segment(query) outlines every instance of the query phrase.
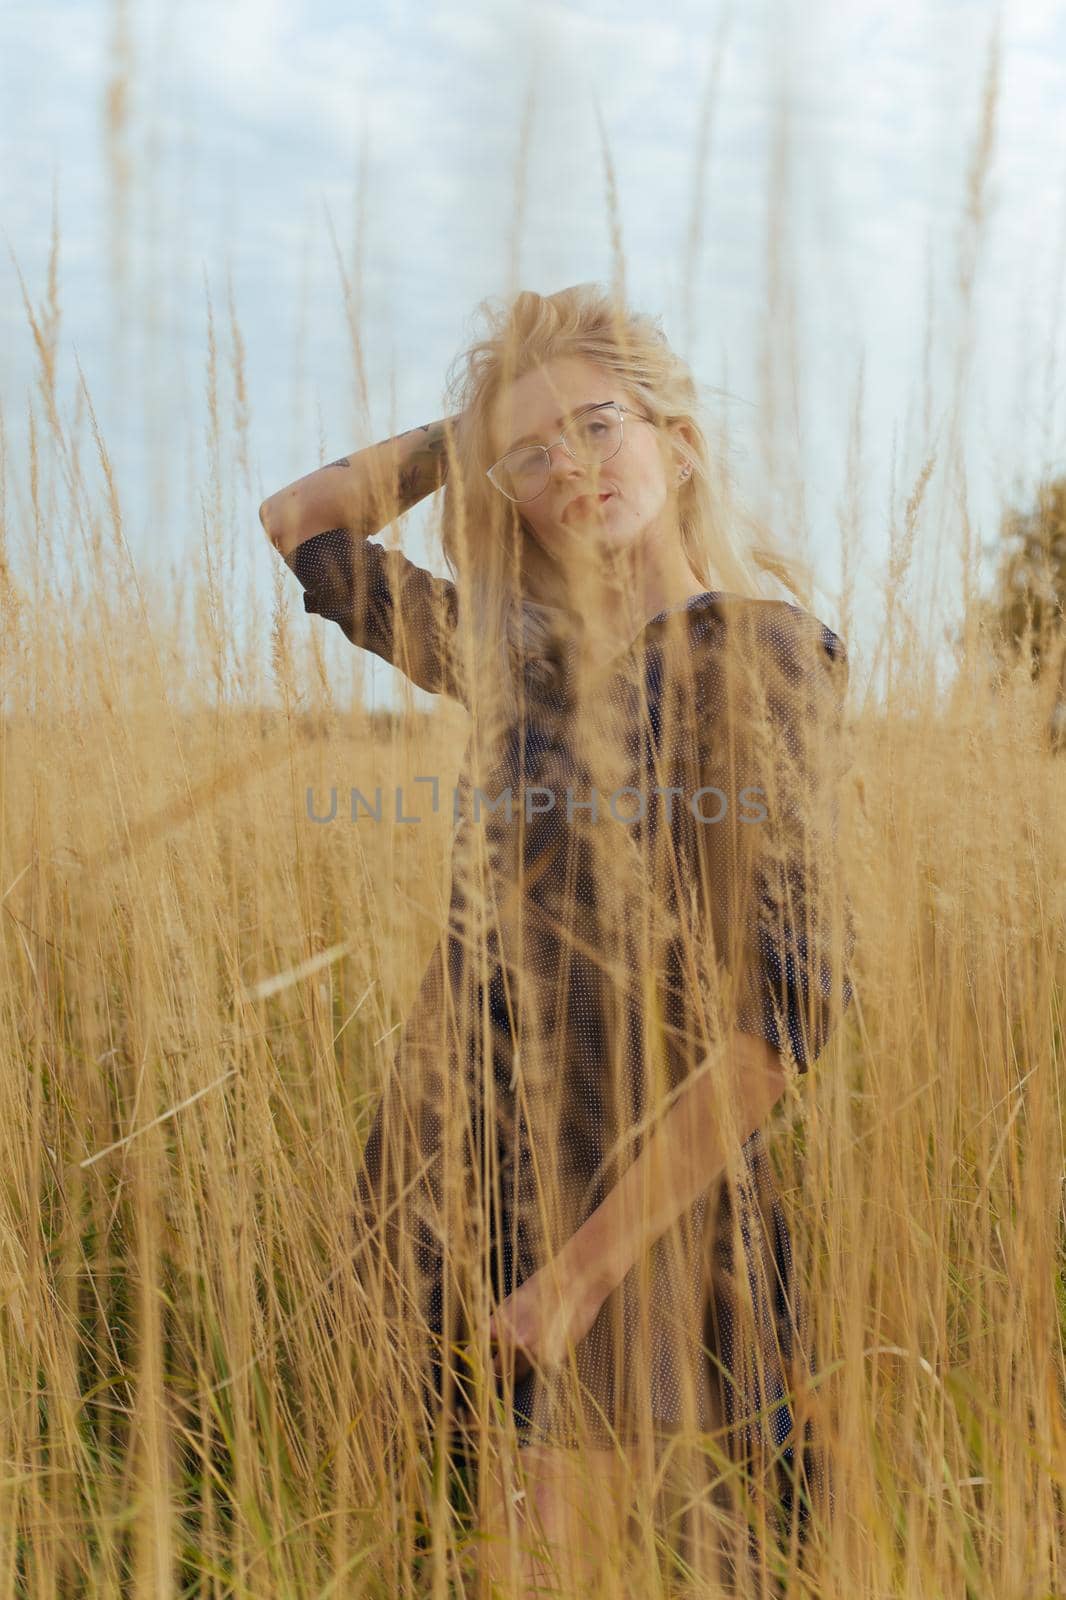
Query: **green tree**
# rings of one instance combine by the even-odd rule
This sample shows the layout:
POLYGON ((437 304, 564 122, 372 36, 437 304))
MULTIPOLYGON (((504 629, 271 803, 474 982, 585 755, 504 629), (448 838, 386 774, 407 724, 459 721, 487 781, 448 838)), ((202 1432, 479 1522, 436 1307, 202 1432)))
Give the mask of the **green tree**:
POLYGON ((1041 681, 1048 687, 1048 738, 1054 749, 1066 749, 1066 518, 1066 475, 1043 481, 1037 488, 1035 506, 1027 510, 1008 509, 1001 520, 998 540, 991 548, 999 551, 993 593, 982 605, 982 625, 997 661, 1008 669, 1020 662, 1027 667, 1033 681, 1041 681))

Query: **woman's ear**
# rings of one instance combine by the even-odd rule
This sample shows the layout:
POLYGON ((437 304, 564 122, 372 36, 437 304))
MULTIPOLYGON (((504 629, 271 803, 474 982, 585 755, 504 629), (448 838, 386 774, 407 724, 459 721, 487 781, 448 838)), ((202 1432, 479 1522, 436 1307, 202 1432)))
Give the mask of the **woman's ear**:
POLYGON ((698 451, 698 434, 692 425, 683 421, 670 423, 668 428, 672 449, 672 460, 679 482, 691 476, 693 468, 691 464, 698 451))

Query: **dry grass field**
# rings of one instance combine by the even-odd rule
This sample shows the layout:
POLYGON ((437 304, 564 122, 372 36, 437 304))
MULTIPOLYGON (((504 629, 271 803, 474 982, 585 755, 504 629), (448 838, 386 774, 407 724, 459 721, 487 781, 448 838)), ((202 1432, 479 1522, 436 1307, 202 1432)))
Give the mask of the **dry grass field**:
MULTIPOLYGON (((61 419, 54 377, 61 299, 53 281, 48 315, 25 309, 40 361, 39 429, 30 462, 4 463, 26 491, 0 504, 0 583, 0 807, 0 1171, 0 1360, 0 1597, 416 1598, 483 1594, 470 1465, 428 1456, 402 1424, 388 1435, 380 1419, 403 1359, 353 1278, 347 1225, 361 1148, 397 1035, 447 910, 448 812, 418 827, 346 819, 346 791, 457 775, 468 718, 452 700, 381 715, 342 707, 320 648, 326 625, 302 616, 299 588, 265 543, 249 496, 246 537, 277 574, 270 638, 276 706, 253 710, 227 634, 226 551, 208 527, 194 653, 175 604, 137 583, 106 447, 84 395, 76 439, 61 419), (46 606, 59 525, 80 528, 88 575, 46 606), (333 823, 309 820, 308 789, 324 806, 332 785, 342 797, 333 823), (39 570, 27 584, 22 556, 37 549, 39 570)), ((1047 751, 1048 689, 1021 676, 994 686, 977 635, 962 635, 948 691, 934 692, 905 614, 913 525, 891 578, 882 640, 847 639, 855 662, 880 653, 887 701, 850 693, 839 847, 855 915, 854 1000, 812 1073, 792 1080, 767 1129, 818 1351, 812 1402, 832 1455, 837 1506, 799 1564, 786 1548, 762 1570, 790 1598, 1036 1600, 1066 1595, 1066 757, 1047 751)), ((668 1498, 649 1470, 632 1480, 632 1547, 603 1561, 606 1596, 722 1593, 679 1557, 668 1498)), ((213 392, 204 405, 214 450, 242 455, 247 422, 221 416, 213 392)), ((773 1593, 747 1572, 736 1593, 773 1593)), ((713 1466, 713 1440, 687 1443, 713 1466)))
MULTIPOLYGON (((9 668, 46 693, 40 716, 6 719, 3 740, 3 1336, 5 1391, 0 1574, 4 1594, 449 1594, 464 1566, 463 1502, 411 1458, 401 1475, 370 1458, 359 1424, 375 1363, 366 1321, 357 1340, 334 1339, 320 1310, 345 1269, 340 1221, 387 1050, 443 911, 447 829, 306 821, 305 785, 387 782, 457 758, 450 708, 381 725, 369 716, 173 715, 160 677, 115 660, 89 627, 65 659, 24 620, 6 636, 9 668)), ((1064 928, 1066 873, 1062 762, 1041 752, 1039 710, 1029 689, 997 700, 977 683, 940 708, 916 702, 906 715, 856 717, 843 830, 859 930, 857 1000, 818 1068, 777 1116, 773 1127, 824 1360, 817 1382, 831 1421, 839 1510, 813 1593, 1024 1596, 1064 1592, 1064 928)))

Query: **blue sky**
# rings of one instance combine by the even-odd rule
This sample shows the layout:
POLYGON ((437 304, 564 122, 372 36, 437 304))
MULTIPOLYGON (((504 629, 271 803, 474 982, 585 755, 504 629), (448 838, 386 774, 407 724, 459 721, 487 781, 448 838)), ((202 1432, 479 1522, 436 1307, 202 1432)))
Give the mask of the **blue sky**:
MULTIPOLYGON (((256 521, 259 499, 317 464, 440 414, 445 369, 469 337, 476 302, 518 283, 543 290, 612 274, 599 114, 614 168, 630 299, 658 315, 704 387, 729 390, 725 418, 740 486, 817 569, 822 617, 845 628, 857 674, 876 665, 891 534, 934 441, 940 452, 916 534, 916 568, 905 598, 920 634, 936 644, 958 611, 962 503, 975 540, 993 540, 1001 508, 1062 462, 1066 421, 1060 309, 1066 277, 1066 8, 1031 0, 1003 12, 978 0, 725 7, 689 0, 664 7, 618 3, 377 5, 363 14, 335 5, 243 0, 129 6, 10 2, 0 11, 3 273, 0 397, 5 435, 8 538, 17 573, 29 572, 29 410, 44 431, 36 356, 15 265, 36 308, 46 297, 54 188, 60 231, 59 412, 71 426, 79 403, 75 350, 115 467, 128 544, 149 593, 161 593, 200 563, 204 516, 220 529, 228 564, 236 655, 265 664, 250 699, 270 698, 265 652, 274 560, 256 521), (993 147, 980 230, 966 216, 989 70, 996 84, 993 147), (218 347, 224 460, 216 486, 207 446, 208 291, 218 347), (247 378, 248 466, 238 461, 229 302, 231 291, 247 378), (369 389, 363 406, 336 255, 362 296, 361 353, 369 389), (844 475, 862 371, 861 498, 849 513, 844 475), (969 338, 959 291, 960 264, 976 249, 969 338), (850 574, 841 569, 842 523, 853 513, 861 534, 850 574), (965 496, 949 462, 954 437, 965 469, 965 496), (120 133, 106 136, 109 90, 120 133)), ((297 631, 327 630, 341 690, 359 654, 368 698, 387 704, 396 680, 302 611, 290 577, 297 631)), ((61 569, 82 561, 86 539, 58 468, 50 534, 61 569)), ((82 422, 83 510, 107 501, 93 447, 82 422)), ((433 568, 422 507, 405 524, 404 549, 433 568)))

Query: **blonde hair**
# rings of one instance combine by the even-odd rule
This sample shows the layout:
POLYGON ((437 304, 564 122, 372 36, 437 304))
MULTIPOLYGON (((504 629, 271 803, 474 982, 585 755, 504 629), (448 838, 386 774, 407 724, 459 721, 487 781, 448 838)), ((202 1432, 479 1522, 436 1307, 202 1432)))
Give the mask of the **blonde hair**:
POLYGON ((465 611, 465 676, 481 681, 472 698, 496 700, 504 719, 515 710, 512 688, 524 673, 541 678, 550 673, 557 645, 577 620, 563 606, 559 574, 530 531, 519 506, 500 493, 485 475, 493 460, 491 422, 496 402, 511 382, 559 357, 592 360, 616 376, 620 395, 642 407, 692 471, 677 489, 680 543, 694 574, 704 585, 751 597, 767 596, 766 574, 782 583, 801 604, 809 607, 810 582, 800 565, 783 554, 764 524, 741 503, 724 459, 713 457, 700 421, 697 387, 688 364, 672 349, 656 317, 621 306, 596 283, 582 283, 545 296, 525 289, 508 303, 486 299, 479 306, 488 330, 452 363, 447 382, 448 413, 457 419, 447 429, 448 467, 441 507, 441 533, 444 555, 457 580, 461 609, 465 611), (694 446, 671 425, 688 424, 694 446), (711 583, 712 569, 721 585, 711 583))

